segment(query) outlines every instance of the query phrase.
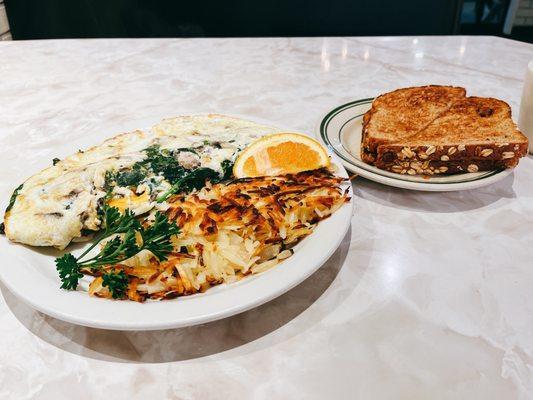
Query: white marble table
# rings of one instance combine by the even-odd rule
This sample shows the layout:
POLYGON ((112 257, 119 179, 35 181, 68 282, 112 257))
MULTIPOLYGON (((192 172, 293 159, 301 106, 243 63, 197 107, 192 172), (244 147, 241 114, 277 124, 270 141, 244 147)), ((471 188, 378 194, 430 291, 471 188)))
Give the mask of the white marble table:
MULTIPOLYGON (((314 276, 283 296, 259 308, 225 320, 191 328, 147 333, 102 331, 70 325, 31 310, 1 286, 0 309, 0 399, 97 399, 109 397, 115 399, 304 399, 327 398, 350 399, 500 399, 533 398, 533 157, 524 159, 513 174, 498 184, 478 190, 450 193, 420 193, 385 187, 360 178, 354 181, 356 209, 351 230, 334 256, 314 276)), ((499 97, 509 102, 516 114, 526 65, 533 57, 533 45, 491 37, 405 37, 401 38, 347 38, 183 40, 85 40, 0 43, 0 156, 5 160, 27 157, 27 171, 0 171, 0 182, 17 182, 48 164, 58 154, 42 149, 67 138, 75 149, 78 136, 114 126, 135 129, 140 121, 196 112, 218 112, 249 115, 311 133, 321 113, 339 104, 401 87, 433 83, 466 86, 471 94, 499 97)), ((8 195, 3 188, 0 204, 4 208, 8 195)))

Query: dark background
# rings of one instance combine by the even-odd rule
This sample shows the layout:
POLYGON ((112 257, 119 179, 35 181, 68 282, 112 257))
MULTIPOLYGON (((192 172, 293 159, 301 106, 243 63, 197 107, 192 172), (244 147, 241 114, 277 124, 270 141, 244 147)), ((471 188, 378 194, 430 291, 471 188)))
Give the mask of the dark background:
MULTIPOLYGON (((403 0, 288 0, 256 1, 252 0, 200 1, 161 0, 157 1, 139 0, 4 0, 13 39, 128 37, 206 37, 275 36, 339 36, 404 35, 479 34, 501 34, 503 21, 509 0, 470 0, 485 7, 485 21, 478 15, 464 16, 463 7, 469 0, 403 0)), ((475 7, 470 7, 465 11, 475 14, 475 7)))

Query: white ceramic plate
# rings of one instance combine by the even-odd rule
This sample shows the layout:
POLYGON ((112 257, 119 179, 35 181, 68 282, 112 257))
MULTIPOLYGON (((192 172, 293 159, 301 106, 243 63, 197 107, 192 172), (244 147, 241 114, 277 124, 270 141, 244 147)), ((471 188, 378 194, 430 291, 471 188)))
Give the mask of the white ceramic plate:
POLYGON ((363 115, 370 109, 373 98, 368 98, 350 102, 333 109, 324 116, 317 127, 316 133, 320 141, 339 157, 346 168, 368 179, 387 185, 401 188, 425 191, 452 191, 473 189, 488 185, 500 180, 512 173, 511 169, 499 171, 490 171, 431 177, 414 176, 397 174, 382 170, 363 162, 360 157, 360 147, 362 135, 362 123, 363 115))
MULTIPOLYGON (((330 257, 340 244, 350 225, 353 207, 353 194, 349 181, 347 185, 352 200, 341 208, 328 219, 321 222, 312 234, 295 247, 294 255, 270 270, 258 275, 249 277, 233 284, 216 286, 204 293, 160 302, 150 301, 141 304, 129 301, 116 301, 91 297, 86 292, 61 290, 59 278, 55 269, 54 259, 60 253, 52 249, 33 248, 9 242, 4 236, 0 237, 0 254, 2 254, 2 264, 0 268, 0 279, 16 296, 36 309, 55 318, 81 325, 99 328, 122 330, 153 330, 182 327, 220 319, 242 312, 262 304, 284 293, 301 282, 313 273, 330 257)), ((338 158, 333 155, 333 162, 337 167, 341 176, 348 177, 338 158)), ((98 143, 99 139, 94 139, 94 143, 98 143)))

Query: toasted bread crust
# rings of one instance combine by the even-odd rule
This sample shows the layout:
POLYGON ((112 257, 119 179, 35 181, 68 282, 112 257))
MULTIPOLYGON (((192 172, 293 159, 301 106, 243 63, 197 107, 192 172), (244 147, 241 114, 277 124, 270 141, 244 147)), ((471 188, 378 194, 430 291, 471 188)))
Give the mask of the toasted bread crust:
POLYGON ((475 172, 476 166, 479 171, 495 169, 511 168, 517 165, 520 157, 527 155, 527 143, 493 143, 488 145, 484 144, 432 146, 415 146, 411 147, 392 145, 380 146, 375 166, 392 172, 413 174, 413 169, 416 174, 432 175, 437 174, 450 174, 463 172, 475 172), (468 166, 475 165, 469 171, 468 166), (446 165, 447 169, 441 168, 446 165))
POLYGON ((501 161, 489 160, 471 160, 465 159, 463 160, 450 162, 434 161, 429 162, 429 165, 426 171, 419 172, 413 168, 402 168, 401 171, 398 167, 386 170, 391 172, 403 174, 416 175, 424 175, 428 176, 437 175, 448 175, 469 172, 476 172, 498 170, 514 167, 518 161, 518 159, 501 161))
POLYGON ((414 174, 449 174, 463 172, 473 172, 494 169, 510 168, 516 166, 520 157, 527 155, 528 143, 527 138, 520 132, 512 120, 510 106, 506 103, 495 98, 463 97, 453 102, 448 109, 443 111, 421 130, 409 136, 401 135, 396 139, 384 141, 374 137, 371 131, 372 119, 375 114, 371 109, 363 119, 363 138, 361 156, 363 161, 392 172, 414 174))

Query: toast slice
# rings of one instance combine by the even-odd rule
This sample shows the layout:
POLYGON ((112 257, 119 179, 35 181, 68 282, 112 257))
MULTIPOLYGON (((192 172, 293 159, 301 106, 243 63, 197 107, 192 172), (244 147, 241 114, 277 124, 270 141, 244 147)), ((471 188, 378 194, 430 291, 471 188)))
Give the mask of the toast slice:
POLYGON ((382 95, 376 98, 372 104, 372 108, 363 116, 363 125, 361 158, 367 163, 372 164, 376 161, 378 147, 387 144, 403 140, 418 133, 444 112, 448 110, 455 102, 465 97, 466 93, 465 89, 460 87, 429 85, 431 86, 413 87, 400 89, 382 95))
POLYGON ((511 117, 511 110, 508 104, 500 100, 492 98, 468 97, 456 101, 447 111, 445 111, 424 128, 411 136, 399 138, 393 142, 378 146, 375 164, 378 168, 400 173, 417 174, 447 174, 509 168, 517 165, 519 158, 527 154, 528 140, 518 129, 511 117))

